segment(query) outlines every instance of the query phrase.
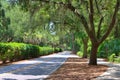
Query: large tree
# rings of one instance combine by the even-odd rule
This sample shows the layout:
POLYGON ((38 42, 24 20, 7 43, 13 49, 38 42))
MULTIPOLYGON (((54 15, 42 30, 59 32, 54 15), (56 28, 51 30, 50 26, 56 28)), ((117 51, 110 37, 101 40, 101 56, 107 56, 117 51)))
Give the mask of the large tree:
MULTIPOLYGON (((92 45, 90 57, 89 64, 92 65, 96 65, 97 63, 97 51, 99 46, 108 36, 112 30, 115 24, 116 20, 117 13, 119 9, 120 4, 120 0, 115 1, 115 3, 116 3, 114 7, 110 7, 115 10, 113 11, 112 9, 113 13, 111 15, 113 16, 108 18, 110 18, 110 20, 106 26, 107 27, 106 32, 102 35, 101 36, 101 32, 100 32, 104 16, 102 15, 105 13, 102 13, 102 9, 100 9, 101 7, 98 3, 98 1, 96 0, 88 0, 88 4, 90 4, 86 7, 88 10, 88 15, 81 14, 81 12, 76 9, 69 1, 69 4, 67 6, 70 10, 74 12, 81 20, 82 24, 83 24, 87 34, 88 34, 89 37, 91 41, 92 45), (99 12, 101 16, 99 23, 98 21, 98 25, 96 25, 95 24, 95 20, 96 20, 95 16, 98 15, 99 12), (96 4, 96 6, 97 10, 95 10, 94 4, 96 4), (96 26, 98 27, 98 29, 97 27, 98 31, 95 30, 96 26), (87 16, 88 20, 86 20, 85 16, 87 16), (98 11, 98 13, 96 12, 94 11, 98 11)), ((109 7, 104 7, 102 8, 106 8, 105 11, 109 11, 106 9, 109 7)), ((110 2, 113 2, 114 4, 114 1, 114 0, 110 2)))

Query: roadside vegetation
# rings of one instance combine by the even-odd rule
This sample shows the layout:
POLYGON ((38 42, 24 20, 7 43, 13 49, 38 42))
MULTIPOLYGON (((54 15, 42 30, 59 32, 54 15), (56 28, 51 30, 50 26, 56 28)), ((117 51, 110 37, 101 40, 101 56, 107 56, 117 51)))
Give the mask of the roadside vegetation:
POLYGON ((60 52, 62 50, 59 48, 45 47, 41 47, 37 45, 28 44, 22 43, 18 43, 13 42, 9 43, 0 43, 0 61, 3 61, 1 62, 6 63, 8 60, 10 62, 22 60, 34 58, 41 56, 42 56, 54 53, 60 52))

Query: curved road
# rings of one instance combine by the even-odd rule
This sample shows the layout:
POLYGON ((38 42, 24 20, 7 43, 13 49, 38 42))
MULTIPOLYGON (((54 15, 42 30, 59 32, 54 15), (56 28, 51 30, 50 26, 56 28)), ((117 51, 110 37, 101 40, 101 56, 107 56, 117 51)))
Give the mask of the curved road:
POLYGON ((67 58, 72 57, 79 57, 77 56, 72 54, 71 55, 69 51, 66 51, 59 53, 46 56, 41 56, 43 57, 33 59, 26 61, 17 62, 8 66, 6 66, 0 67, 0 80, 42 80, 49 76, 49 75, 57 69, 65 62, 67 58))

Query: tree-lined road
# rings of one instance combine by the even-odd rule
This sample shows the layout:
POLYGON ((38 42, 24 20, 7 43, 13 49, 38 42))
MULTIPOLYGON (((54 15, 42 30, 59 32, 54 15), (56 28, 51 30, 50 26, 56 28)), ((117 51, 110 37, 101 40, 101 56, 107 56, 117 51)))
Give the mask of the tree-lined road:
MULTIPOLYGON (((61 52, 57 54, 47 55, 49 56, 44 56, 37 58, 29 60, 24 61, 16 62, 10 65, 6 66, 4 66, 0 67, 0 80, 42 80, 46 78, 52 73, 58 69, 67 59, 67 58, 74 57, 78 58, 78 56, 73 54, 69 54, 72 52, 66 51, 62 52, 61 52)), ((109 80, 111 79, 114 80, 119 80, 120 78, 120 64, 113 64, 108 62, 104 62, 104 60, 102 59, 98 59, 98 64, 106 65, 109 66, 108 70, 103 74, 98 77, 99 78, 93 79, 96 80, 107 80, 105 79, 109 80)))

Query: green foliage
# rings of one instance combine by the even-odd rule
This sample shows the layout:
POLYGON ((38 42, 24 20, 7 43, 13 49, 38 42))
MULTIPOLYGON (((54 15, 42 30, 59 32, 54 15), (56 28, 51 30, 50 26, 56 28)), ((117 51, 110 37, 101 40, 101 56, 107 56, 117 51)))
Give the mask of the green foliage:
POLYGON ((46 55, 50 54, 54 52, 58 52, 61 50, 59 48, 53 49, 55 48, 47 47, 40 47, 36 45, 29 44, 19 43, 12 42, 10 43, 0 43, 0 60, 3 61, 4 64, 7 60, 12 61, 14 61, 24 59, 34 58, 40 56, 46 55))
POLYGON ((115 61, 113 62, 120 63, 120 57, 114 59, 115 61))
POLYGON ((60 48, 54 48, 54 52, 57 53, 57 52, 61 52, 63 50, 60 48))
POLYGON ((115 55, 115 53, 111 54, 109 57, 108 55, 108 59, 111 63, 112 62, 120 63, 120 57, 115 55))
POLYGON ((112 40, 106 41, 99 47, 98 56, 98 57, 102 57, 107 58, 107 56, 112 55, 110 54, 115 53, 116 56, 119 56, 120 50, 120 40, 119 39, 116 39, 112 40))
POLYGON ((10 25, 10 18, 6 17, 6 13, 4 8, 1 2, 0 3, 0 41, 5 41, 13 35, 7 35, 10 34, 13 32, 10 32, 9 23, 10 25))
POLYGON ((79 51, 78 50, 77 54, 80 58, 81 57, 83 56, 83 52, 79 51))
POLYGON ((39 47, 40 53, 39 55, 47 55, 54 52, 54 49, 49 47, 39 47))
POLYGON ((29 16, 28 12, 25 12, 21 10, 19 6, 15 5, 17 6, 11 7, 8 11, 6 8, 6 17, 7 15, 10 19, 11 21, 11 25, 10 23, 9 27, 11 31, 13 33, 8 35, 13 35, 14 39, 12 40, 16 41, 20 41, 18 42, 24 41, 22 40, 25 34, 25 31, 27 33, 28 32, 30 27, 29 26, 29 16))
POLYGON ((114 53, 112 54, 109 56, 108 55, 108 59, 110 62, 114 62, 115 54, 114 53))
POLYGON ((100 46, 99 50, 98 55, 98 57, 106 58, 111 62, 115 62, 120 63, 120 40, 119 39, 116 39, 112 40, 106 41, 100 46))

